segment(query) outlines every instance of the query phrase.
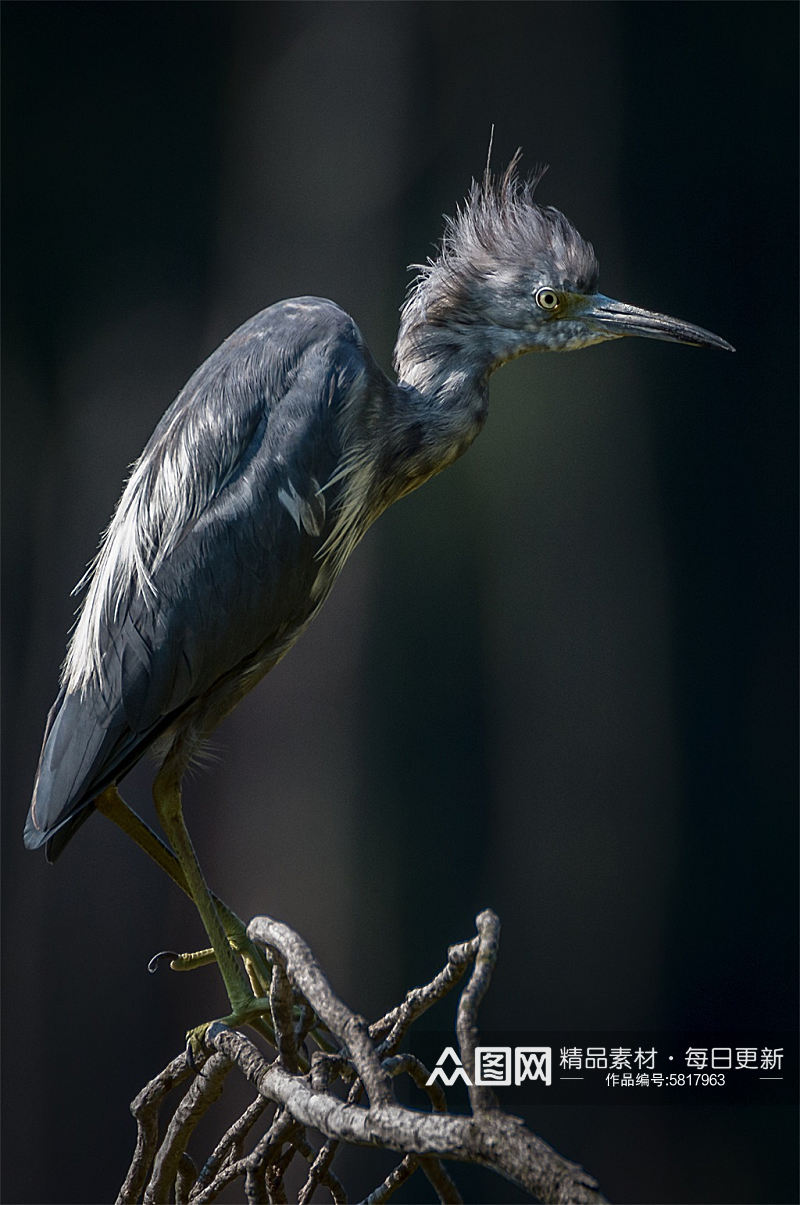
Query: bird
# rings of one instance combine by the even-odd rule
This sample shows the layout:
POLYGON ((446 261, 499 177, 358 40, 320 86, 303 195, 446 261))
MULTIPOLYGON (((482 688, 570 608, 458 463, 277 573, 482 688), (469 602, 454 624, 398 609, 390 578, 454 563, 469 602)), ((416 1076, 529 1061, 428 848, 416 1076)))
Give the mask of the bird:
POLYGON ((629 335, 733 351, 727 340, 687 322, 616 301, 598 292, 598 262, 593 248, 561 212, 534 199, 544 166, 523 177, 517 154, 501 174, 487 169, 446 224, 435 254, 416 270, 401 311, 393 362, 396 381, 379 368, 354 320, 332 301, 304 295, 271 305, 241 325, 200 366, 163 415, 131 472, 93 563, 79 585, 85 595, 68 647, 57 697, 49 712, 25 831, 24 844, 56 859, 84 822, 148 750, 158 758, 153 790, 157 814, 208 932, 236 1014, 246 1006, 246 994, 183 820, 181 783, 186 769, 216 726, 292 647, 320 610, 352 550, 385 509, 458 459, 476 439, 487 417, 489 377, 499 366, 524 353, 574 350, 629 335))

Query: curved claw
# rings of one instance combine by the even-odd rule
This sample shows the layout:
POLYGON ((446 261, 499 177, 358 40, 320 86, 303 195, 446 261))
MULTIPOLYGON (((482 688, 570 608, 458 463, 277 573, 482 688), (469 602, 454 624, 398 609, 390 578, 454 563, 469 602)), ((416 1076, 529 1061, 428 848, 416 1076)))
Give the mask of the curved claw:
POLYGON ((208 1031, 215 1022, 206 1022, 189 1030, 186 1035, 186 1055, 189 1065, 195 1073, 199 1073, 207 1057, 208 1053, 205 1047, 205 1038, 208 1031))
POLYGON ((170 963, 180 957, 176 951, 164 950, 154 955, 147 964, 148 973, 155 974, 163 962, 169 961, 170 963))

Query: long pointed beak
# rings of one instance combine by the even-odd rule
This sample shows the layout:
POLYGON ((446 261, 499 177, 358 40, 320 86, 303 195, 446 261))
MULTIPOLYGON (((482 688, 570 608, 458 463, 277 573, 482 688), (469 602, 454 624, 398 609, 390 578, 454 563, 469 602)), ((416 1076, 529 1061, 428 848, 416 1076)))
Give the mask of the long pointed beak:
POLYGON ((598 293, 585 297, 585 305, 578 312, 585 322, 607 338, 627 336, 638 336, 692 345, 717 348, 729 351, 736 350, 729 342, 714 333, 681 320, 620 302, 598 293))

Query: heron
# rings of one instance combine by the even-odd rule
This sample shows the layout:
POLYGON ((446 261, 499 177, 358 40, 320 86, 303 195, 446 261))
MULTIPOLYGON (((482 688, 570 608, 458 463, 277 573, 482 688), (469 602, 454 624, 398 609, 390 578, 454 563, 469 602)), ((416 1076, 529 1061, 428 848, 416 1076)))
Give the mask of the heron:
POLYGON ((534 199, 544 167, 522 176, 517 154, 503 173, 485 172, 446 224, 435 254, 420 266, 401 307, 392 381, 376 364, 354 320, 332 301, 305 295, 273 304, 245 322, 199 367, 160 420, 129 476, 95 559, 80 584, 85 594, 64 662, 58 694, 48 717, 23 841, 55 859, 95 809, 112 816, 174 875, 197 905, 230 998, 233 1021, 246 1015, 254 999, 234 950, 230 915, 208 889, 183 818, 181 783, 188 765, 216 726, 291 648, 320 610, 352 550, 384 510, 459 458, 475 440, 487 418, 489 377, 495 369, 523 353, 573 350, 629 335, 733 351, 727 340, 688 322, 617 301, 598 292, 598 264, 593 248, 561 212, 534 199), (152 788, 156 812, 172 852, 155 847, 142 821, 120 818, 117 785, 149 749, 158 760, 152 788))

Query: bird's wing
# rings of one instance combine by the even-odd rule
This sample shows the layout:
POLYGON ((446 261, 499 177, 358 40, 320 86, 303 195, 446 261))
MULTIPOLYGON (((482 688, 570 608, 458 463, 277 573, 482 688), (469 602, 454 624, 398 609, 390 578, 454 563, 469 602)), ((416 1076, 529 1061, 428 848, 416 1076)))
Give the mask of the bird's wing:
POLYGON ((30 848, 40 845, 64 825, 77 826, 79 813, 111 782, 119 779, 166 728, 207 695, 222 694, 249 673, 254 681, 288 647, 319 605, 320 552, 333 529, 340 487, 335 480, 344 455, 343 434, 362 396, 375 386, 372 363, 351 320, 330 302, 301 299, 269 308, 238 330, 196 373, 161 420, 131 475, 95 565, 65 668, 64 684, 49 717, 25 839, 30 848))

